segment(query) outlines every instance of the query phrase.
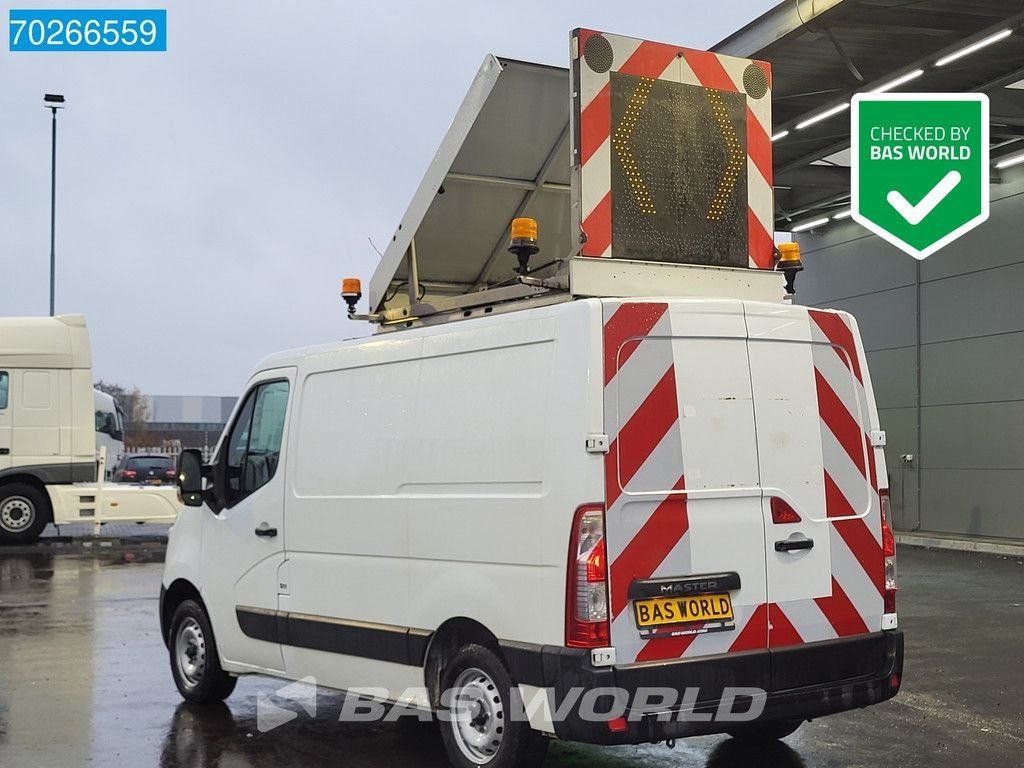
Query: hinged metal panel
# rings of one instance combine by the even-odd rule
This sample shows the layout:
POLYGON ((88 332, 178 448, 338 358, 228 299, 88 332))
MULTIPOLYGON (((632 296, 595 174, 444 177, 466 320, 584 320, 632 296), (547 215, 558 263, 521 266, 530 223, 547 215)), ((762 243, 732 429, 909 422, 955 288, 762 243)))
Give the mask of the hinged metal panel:
POLYGON ((566 69, 488 56, 482 65, 381 260, 369 286, 370 308, 382 311, 386 296, 388 309, 407 303, 402 287, 407 274, 406 254, 415 236, 419 277, 426 302, 438 297, 460 295, 515 282, 516 257, 507 252, 509 224, 514 217, 526 215, 538 219, 540 253, 533 265, 569 257, 571 245, 569 233, 569 77, 566 69))

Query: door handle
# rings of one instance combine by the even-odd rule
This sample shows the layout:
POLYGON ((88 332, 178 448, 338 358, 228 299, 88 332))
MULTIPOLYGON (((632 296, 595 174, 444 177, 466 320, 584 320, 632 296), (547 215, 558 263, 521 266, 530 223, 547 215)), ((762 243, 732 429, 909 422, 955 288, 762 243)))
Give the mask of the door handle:
POLYGON ((277 528, 269 526, 268 524, 264 522, 258 527, 254 531, 257 536, 264 537, 276 537, 278 533, 277 528))
POLYGON ((799 540, 788 540, 776 541, 774 545, 775 551, 780 552, 785 552, 812 549, 815 542, 811 539, 801 539, 799 540))
POLYGON ((8 448, 0 448, 0 455, 5 455, 5 456, 10 454, 10 449, 8 448))

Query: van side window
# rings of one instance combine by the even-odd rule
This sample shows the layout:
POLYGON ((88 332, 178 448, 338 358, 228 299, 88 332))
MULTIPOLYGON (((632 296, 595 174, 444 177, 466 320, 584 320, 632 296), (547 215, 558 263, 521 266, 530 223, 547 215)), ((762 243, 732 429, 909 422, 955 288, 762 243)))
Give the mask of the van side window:
POLYGON ((8 404, 9 382, 9 377, 8 373, 4 371, 0 371, 0 410, 6 409, 8 404))
POLYGON ((285 381, 276 381, 260 385, 249 394, 230 433, 226 446, 226 504, 229 508, 270 481, 275 474, 279 459, 290 384, 285 381))

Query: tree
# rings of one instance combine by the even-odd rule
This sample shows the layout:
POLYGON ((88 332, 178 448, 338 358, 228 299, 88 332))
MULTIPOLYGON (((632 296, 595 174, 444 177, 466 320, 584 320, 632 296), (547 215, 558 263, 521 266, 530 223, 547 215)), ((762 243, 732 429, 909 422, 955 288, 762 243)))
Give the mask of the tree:
POLYGON ((106 382, 101 380, 94 384, 95 388, 113 397, 118 403, 123 411, 126 423, 131 424, 137 429, 143 428, 149 417, 149 411, 147 399, 137 387, 127 388, 120 385, 106 382))

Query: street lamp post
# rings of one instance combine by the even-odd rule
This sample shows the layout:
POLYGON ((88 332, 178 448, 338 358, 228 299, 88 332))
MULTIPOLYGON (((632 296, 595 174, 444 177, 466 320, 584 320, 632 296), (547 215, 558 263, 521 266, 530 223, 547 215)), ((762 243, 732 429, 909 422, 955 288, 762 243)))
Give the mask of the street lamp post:
POLYGON ((44 106, 52 111, 52 120, 51 165, 51 215, 50 238, 50 273, 49 296, 49 312, 52 317, 55 313, 55 214, 56 160, 57 110, 63 108, 65 97, 59 94, 44 94, 44 106))

